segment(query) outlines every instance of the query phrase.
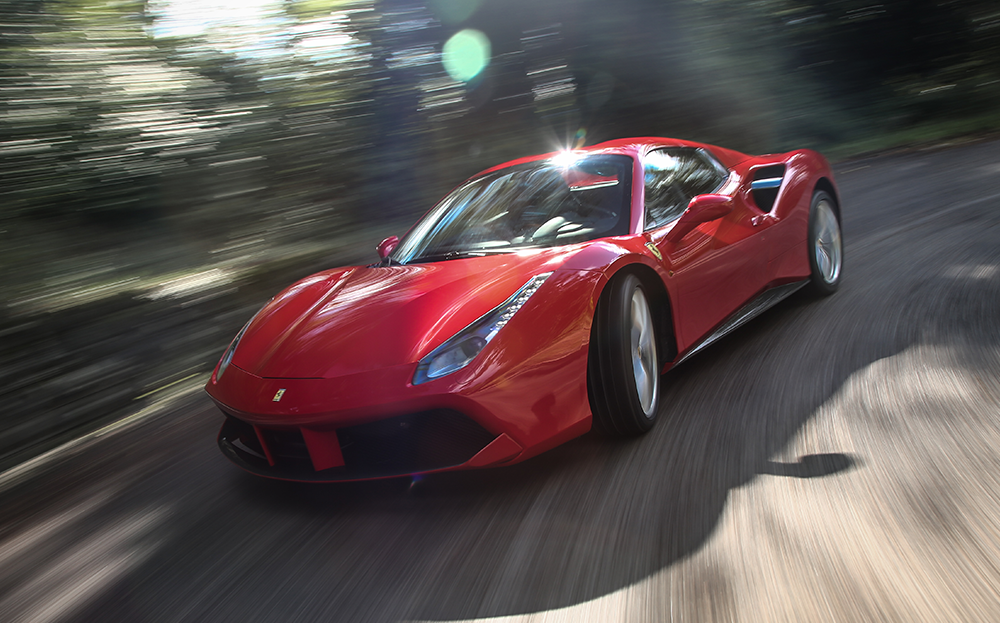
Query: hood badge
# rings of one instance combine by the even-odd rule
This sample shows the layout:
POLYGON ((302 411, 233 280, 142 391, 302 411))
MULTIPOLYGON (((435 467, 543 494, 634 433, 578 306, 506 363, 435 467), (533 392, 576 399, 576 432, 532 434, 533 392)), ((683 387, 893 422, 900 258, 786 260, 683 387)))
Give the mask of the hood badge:
POLYGON ((274 402, 279 402, 282 398, 284 394, 287 390, 283 388, 277 391, 272 400, 274 402))

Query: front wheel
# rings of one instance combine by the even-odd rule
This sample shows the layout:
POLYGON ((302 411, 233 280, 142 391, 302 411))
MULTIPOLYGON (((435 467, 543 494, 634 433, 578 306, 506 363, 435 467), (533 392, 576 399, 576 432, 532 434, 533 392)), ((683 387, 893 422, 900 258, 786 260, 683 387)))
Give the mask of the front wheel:
POLYGON ((595 428, 606 434, 625 436, 642 434, 652 428, 658 411, 660 370, 654 321, 646 295, 638 278, 633 275, 615 277, 597 305, 591 336, 588 370, 589 393, 595 428))
POLYGON ((826 191, 817 191, 813 196, 809 217, 808 236, 808 250, 811 273, 810 289, 815 295, 826 296, 833 294, 839 286, 843 263, 843 246, 839 221, 836 212, 833 198, 826 191))

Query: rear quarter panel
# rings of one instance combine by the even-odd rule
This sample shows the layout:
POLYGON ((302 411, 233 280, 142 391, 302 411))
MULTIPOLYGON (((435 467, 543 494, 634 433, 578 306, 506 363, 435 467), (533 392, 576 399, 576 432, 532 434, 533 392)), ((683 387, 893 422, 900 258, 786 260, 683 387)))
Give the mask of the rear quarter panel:
MULTIPOLYGON (((808 222, 810 206, 814 192, 822 179, 827 180, 837 193, 832 170, 827 160, 817 152, 805 149, 781 154, 774 154, 755 157, 741 163, 737 169, 745 181, 743 191, 749 194, 753 170, 761 166, 783 163, 787 166, 783 182, 770 214, 777 220, 767 233, 769 253, 768 268, 770 286, 809 277, 810 271, 807 252, 808 222)), ((839 203, 839 196, 834 199, 839 203)))

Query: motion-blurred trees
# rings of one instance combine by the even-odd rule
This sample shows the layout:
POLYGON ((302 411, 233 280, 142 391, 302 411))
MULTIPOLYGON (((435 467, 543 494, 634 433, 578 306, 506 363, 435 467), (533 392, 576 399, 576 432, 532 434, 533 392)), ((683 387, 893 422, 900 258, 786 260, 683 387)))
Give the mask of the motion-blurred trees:
MULTIPOLYGON (((525 153, 633 134, 672 135, 721 143, 749 151, 772 151, 801 145, 828 149, 878 133, 974 116, 992 124, 1000 91, 1000 10, 990 1, 869 0, 673 0, 625 0, 612 6, 596 0, 289 0, 274 3, 252 23, 217 23, 195 30, 171 22, 171 0, 8 0, 0 4, 0 173, 2 218, 64 228, 69 221, 106 246, 105 231, 183 246, 183 261, 202 262, 223 242, 264 239, 266 245, 327 238, 348 227, 384 217, 406 219, 474 170, 525 153), (492 50, 489 66, 467 83, 448 76, 441 63, 444 41, 463 28, 477 28, 489 38, 492 50)), ((6 265, 37 256, 24 249, 3 258, 6 265)))

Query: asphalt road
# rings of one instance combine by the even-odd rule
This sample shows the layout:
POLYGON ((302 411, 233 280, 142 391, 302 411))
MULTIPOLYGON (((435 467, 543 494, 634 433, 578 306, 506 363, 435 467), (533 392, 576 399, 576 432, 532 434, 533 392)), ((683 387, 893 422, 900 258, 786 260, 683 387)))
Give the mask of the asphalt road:
POLYGON ((521 621, 1000 621, 1000 142, 847 163, 838 171, 845 213, 846 272, 840 293, 822 301, 793 297, 666 376, 662 420, 648 436, 618 443, 589 435, 516 467, 431 477, 417 483, 383 482, 343 486, 290 485, 254 479, 227 463, 214 444, 221 418, 198 389, 180 385, 146 416, 0 479, 0 621, 244 622, 517 620, 521 621))

